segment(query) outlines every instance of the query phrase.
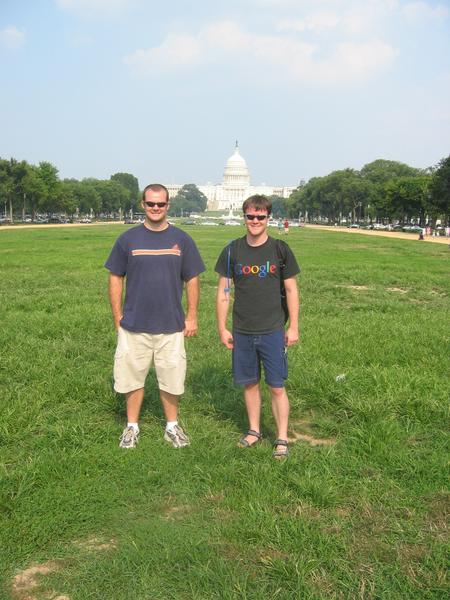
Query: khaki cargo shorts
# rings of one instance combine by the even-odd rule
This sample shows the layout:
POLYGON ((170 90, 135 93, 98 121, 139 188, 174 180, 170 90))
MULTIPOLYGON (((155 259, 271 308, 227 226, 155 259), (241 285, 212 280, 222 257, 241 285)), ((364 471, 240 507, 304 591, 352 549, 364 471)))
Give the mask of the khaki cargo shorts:
POLYGON ((183 332, 178 332, 171 334, 155 334, 131 332, 119 327, 117 346, 114 359, 114 390, 119 393, 126 393, 144 387, 147 375, 152 365, 154 365, 158 382, 160 389, 174 395, 183 395, 186 370, 186 357, 183 332))

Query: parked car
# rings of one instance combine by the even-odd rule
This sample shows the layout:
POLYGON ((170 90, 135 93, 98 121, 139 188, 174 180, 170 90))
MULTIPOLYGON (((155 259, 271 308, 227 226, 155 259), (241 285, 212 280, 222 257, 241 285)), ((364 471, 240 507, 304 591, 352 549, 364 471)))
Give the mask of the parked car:
POLYGON ((232 220, 228 220, 227 222, 226 220, 224 224, 228 226, 240 226, 241 224, 240 222, 232 220))
POLYGON ((194 220, 192 219, 186 219, 181 222, 182 225, 194 225, 196 224, 194 220))
POLYGON ((213 221, 203 221, 199 223, 202 225, 211 226, 218 226, 218 223, 213 221))

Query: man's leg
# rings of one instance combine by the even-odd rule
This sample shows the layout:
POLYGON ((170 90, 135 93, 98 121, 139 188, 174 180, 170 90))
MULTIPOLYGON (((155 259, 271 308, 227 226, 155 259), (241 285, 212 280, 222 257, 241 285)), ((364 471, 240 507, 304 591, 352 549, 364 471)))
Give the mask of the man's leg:
POLYGON ((128 423, 138 423, 141 408, 144 397, 144 388, 140 388, 127 393, 126 396, 127 413, 127 417, 128 423))
POLYGON ((178 409, 179 399, 184 391, 184 385, 186 370, 186 356, 184 346, 184 337, 182 332, 171 334, 162 334, 158 336, 158 342, 155 349, 155 366, 160 392, 160 397, 166 420, 166 426, 164 436, 164 440, 170 442, 174 447, 178 448, 186 446, 190 443, 188 437, 178 423, 178 409))
MULTIPOLYGON (((249 384, 244 386, 244 396, 247 412, 249 425, 249 429, 260 433, 261 396, 259 381, 255 383, 249 384)), ((242 438, 247 441, 250 446, 257 442, 261 438, 251 435, 247 435, 242 438)))
POLYGON ((179 396, 160 389, 160 397, 165 416, 167 422, 177 421, 178 414, 178 410, 179 396))
MULTIPOLYGON (((277 429, 277 439, 283 440, 287 440, 287 434, 289 414, 289 400, 284 385, 287 375, 287 358, 285 344, 284 331, 280 330, 275 332, 263 335, 259 347, 260 356, 264 366, 265 378, 269 388, 271 396, 272 411, 277 429)), ((286 450, 286 446, 277 445, 276 450, 282 452, 286 450)))
POLYGON ((164 440, 171 443, 175 448, 179 448, 187 446, 190 444, 190 440, 182 428, 178 425, 178 410, 179 396, 160 389, 160 395, 161 401, 167 422, 164 436, 164 440))
POLYGON ((142 404, 144 397, 144 386, 146 377, 152 361, 152 350, 148 340, 148 334, 141 334, 127 331, 120 328, 118 335, 118 343, 115 356, 114 367, 114 387, 117 392, 125 394, 127 413, 127 424, 120 438, 119 447, 124 448, 135 448, 139 438, 139 428, 138 423, 142 404))
MULTIPOLYGON (((288 434, 289 404, 288 396, 284 387, 273 387, 269 386, 272 404, 272 411, 277 429, 277 439, 288 440, 288 434)), ((282 450, 286 447, 278 446, 277 445, 276 450, 282 450)))

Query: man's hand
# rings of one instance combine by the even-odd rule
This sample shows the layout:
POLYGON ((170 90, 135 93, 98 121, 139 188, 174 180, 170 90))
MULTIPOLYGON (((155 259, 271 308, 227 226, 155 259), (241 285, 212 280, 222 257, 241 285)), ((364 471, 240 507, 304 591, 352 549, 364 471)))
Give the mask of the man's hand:
POLYGON ((198 323, 196 318, 186 318, 185 321, 185 328, 183 332, 185 337, 191 337, 196 335, 198 331, 198 323))
POLYGON ((299 341, 299 332, 297 328, 293 328, 289 327, 285 333, 285 344, 287 347, 291 346, 295 344, 299 341))
POLYGON ((219 333, 221 342, 224 344, 227 349, 233 349, 234 345, 234 341, 231 332, 226 329, 219 331, 219 333))

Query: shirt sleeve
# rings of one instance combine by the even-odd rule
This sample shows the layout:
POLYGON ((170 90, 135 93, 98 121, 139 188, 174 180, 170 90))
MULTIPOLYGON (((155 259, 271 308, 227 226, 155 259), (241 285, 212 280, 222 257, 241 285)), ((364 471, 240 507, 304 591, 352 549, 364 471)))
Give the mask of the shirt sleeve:
POLYGON ((228 277, 232 278, 232 273, 228 273, 228 245, 222 251, 217 260, 215 267, 215 271, 220 275, 224 277, 228 277))
POLYGON ((188 281, 194 277, 205 271, 205 266, 195 243, 188 235, 185 242, 183 256, 183 260, 181 274, 183 281, 188 281))
POLYGON ((128 259, 128 253, 122 246, 120 238, 116 240, 116 242, 104 266, 112 273, 121 276, 125 275, 127 271, 128 259))
POLYGON ((287 279, 295 276, 300 273, 300 268, 294 255, 290 248, 286 243, 285 250, 286 248, 286 253, 285 266, 283 270, 283 279, 287 279))

